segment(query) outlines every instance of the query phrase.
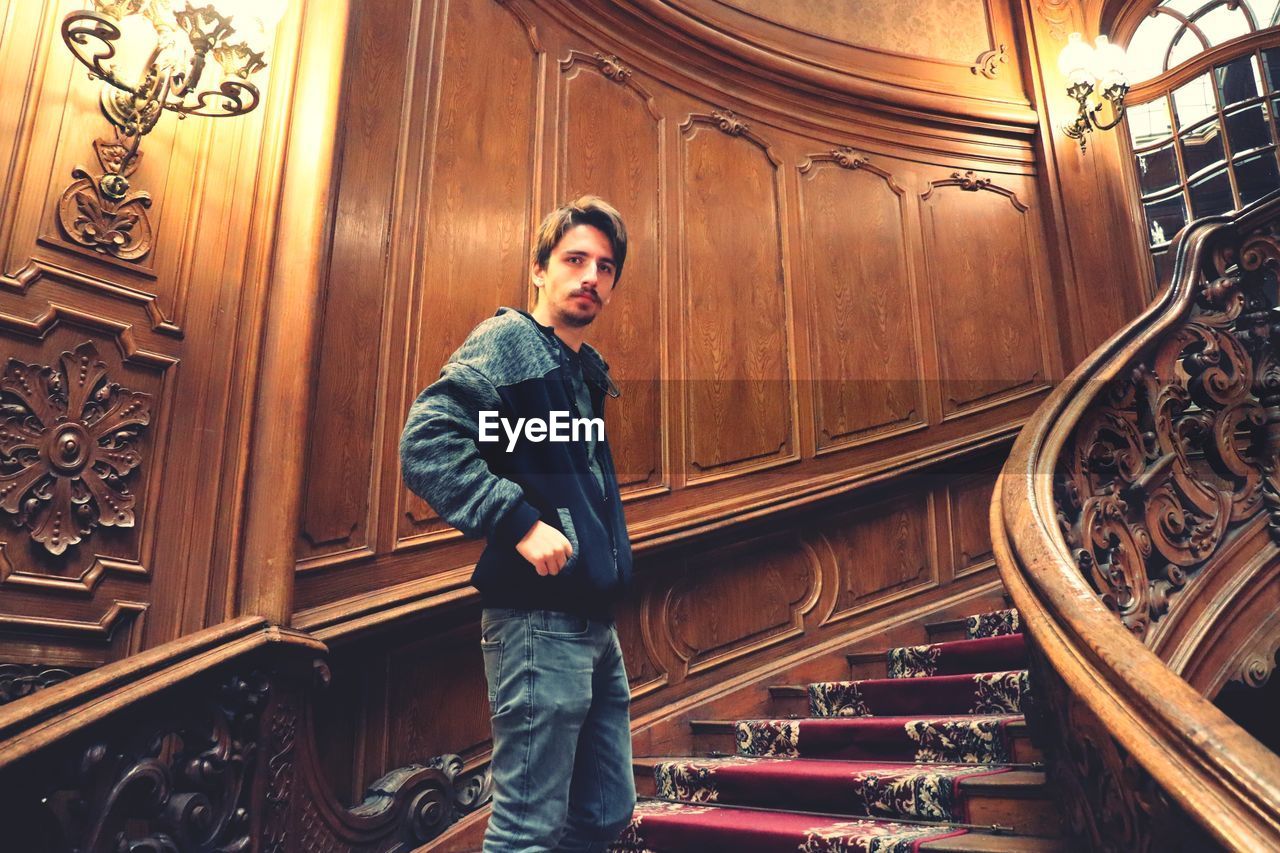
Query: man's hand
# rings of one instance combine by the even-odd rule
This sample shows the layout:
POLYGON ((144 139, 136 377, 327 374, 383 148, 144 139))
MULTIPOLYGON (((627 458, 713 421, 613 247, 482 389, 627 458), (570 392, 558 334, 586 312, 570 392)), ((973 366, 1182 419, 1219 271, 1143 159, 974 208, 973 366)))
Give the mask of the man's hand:
POLYGON ((534 525, 516 545, 517 552, 533 565, 539 575, 557 575, 573 553, 572 545, 560 531, 542 521, 538 521, 534 525))

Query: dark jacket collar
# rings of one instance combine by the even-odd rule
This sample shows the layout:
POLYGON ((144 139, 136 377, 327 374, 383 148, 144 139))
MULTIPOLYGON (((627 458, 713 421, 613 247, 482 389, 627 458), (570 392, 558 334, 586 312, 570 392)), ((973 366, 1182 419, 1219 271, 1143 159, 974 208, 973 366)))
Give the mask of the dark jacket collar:
MULTIPOLYGON (((609 374, 609 366, 595 348, 584 342, 578 352, 581 358, 585 377, 596 384, 611 397, 618 398, 621 393, 609 374)), ((561 343, 555 339, 555 333, 552 327, 544 326, 529 312, 522 309, 504 307, 499 308, 496 315, 512 312, 520 315, 535 327, 553 350, 556 358, 560 358, 561 343)))

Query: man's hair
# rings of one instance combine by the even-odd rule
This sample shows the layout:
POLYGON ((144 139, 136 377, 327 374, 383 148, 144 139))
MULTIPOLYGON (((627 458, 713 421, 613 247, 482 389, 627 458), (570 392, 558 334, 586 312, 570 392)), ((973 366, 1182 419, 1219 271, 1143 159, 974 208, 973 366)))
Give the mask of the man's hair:
POLYGON ((614 278, 615 287, 620 280, 627 251, 627 238, 626 229, 619 212, 612 206, 597 196, 585 195, 555 209, 544 218, 537 231, 533 252, 533 263, 541 269, 546 269, 553 249, 568 231, 579 225, 590 225, 601 231, 609 240, 612 248, 615 271, 614 278))

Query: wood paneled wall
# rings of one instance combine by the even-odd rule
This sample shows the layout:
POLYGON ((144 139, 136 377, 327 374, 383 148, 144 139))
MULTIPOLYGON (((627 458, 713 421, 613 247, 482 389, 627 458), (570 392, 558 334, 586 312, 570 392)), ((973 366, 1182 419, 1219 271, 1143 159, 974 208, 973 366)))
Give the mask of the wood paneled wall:
MULTIPOLYGON (((527 305, 529 234, 544 211, 562 199, 593 191, 615 202, 630 224, 633 245, 617 298, 592 334, 624 392, 607 413, 635 542, 641 548, 807 494, 833 493, 893 461, 927 457, 1017 425, 1061 370, 1057 293, 1029 132, 993 122, 985 139, 967 126, 934 126, 847 106, 828 118, 797 89, 788 101, 746 96, 731 68, 693 80, 694 69, 647 47, 623 22, 576 8, 596 29, 554 2, 368 0, 352 22, 339 195, 299 543, 298 624, 318 629, 351 616, 347 601, 377 609, 459 588, 478 553, 399 482, 396 443, 408 406, 470 329, 501 305, 527 305), (892 141, 860 132, 873 120, 892 129, 892 141)), ((991 95, 1014 103, 1013 70, 1000 68, 991 95)), ((952 71, 957 91, 972 89, 975 73, 952 71)), ((991 14, 992 26, 1008 26, 1005 10, 991 14)))
MULTIPOLYGON (((253 397, 256 345, 266 271, 260 266, 274 226, 267 214, 281 167, 280 152, 270 141, 289 118, 292 71, 296 60, 301 4, 282 23, 258 110, 235 120, 162 118, 144 143, 130 191, 150 194, 151 250, 119 257, 81 245, 59 221, 59 209, 78 210, 65 192, 76 180, 75 169, 100 174, 94 140, 112 141, 112 130, 98 108, 101 83, 90 81, 63 44, 58 30, 64 14, 85 4, 68 0, 3 0, 0 9, 0 334, 4 359, 4 532, 0 534, 0 660, 89 667, 159 644, 232 616, 236 568, 233 547, 246 416, 253 397), (134 434, 97 452, 111 467, 82 470, 84 444, 128 421, 134 434), (76 534, 87 514, 99 520, 87 534, 76 534), (71 485, 80 471, 84 488, 71 485)), ((124 223, 122 234, 144 234, 145 225, 124 223)))
MULTIPOLYGON (((351 22, 337 208, 299 538, 296 623, 335 646, 331 771, 347 793, 396 765, 448 750, 481 761, 488 748, 475 595, 465 584, 479 551, 403 488, 396 446, 407 408, 473 326, 502 305, 527 305, 530 233, 548 207, 584 192, 598 193, 620 207, 632 240, 619 292, 590 338, 609 360, 622 393, 606 417, 638 558, 638 588, 618 616, 639 719, 787 656, 893 620, 895 614, 964 596, 992 582, 986 513, 1002 448, 1063 369, 1061 274, 1049 248, 1035 121, 1012 53, 988 77, 946 56, 916 55, 898 65, 964 118, 838 100, 724 64, 704 66, 697 52, 662 43, 663 19, 646 16, 649 2, 565 4, 549 0, 365 0, 351 22)), ((1001 3, 979 4, 993 39, 1013 42, 1013 13, 1001 3)), ((884 57, 850 45, 846 55, 878 63, 884 57)))

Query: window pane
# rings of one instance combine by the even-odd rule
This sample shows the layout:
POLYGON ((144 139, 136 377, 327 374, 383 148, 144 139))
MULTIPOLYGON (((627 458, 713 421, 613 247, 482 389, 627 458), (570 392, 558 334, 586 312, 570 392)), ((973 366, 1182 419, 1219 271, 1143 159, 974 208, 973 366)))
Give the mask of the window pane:
POLYGON ((1249 5, 1254 14, 1258 29, 1267 29, 1277 22, 1274 20, 1280 0, 1250 0, 1249 5))
POLYGON ((1280 186, 1280 173, 1278 169, 1274 150, 1269 150, 1262 153, 1236 161, 1234 167, 1242 205, 1246 205, 1260 198, 1280 186))
POLYGON ((1167 243, 1186 223, 1187 219, 1183 198, 1180 193, 1164 200, 1147 202, 1144 206, 1147 222, 1149 244, 1154 246, 1167 243))
POLYGON ((1168 15, 1158 14, 1153 17, 1146 17, 1139 26, 1126 49, 1134 82, 1147 80, 1162 73, 1164 57, 1171 41, 1180 26, 1180 22, 1168 15))
POLYGON ((1126 107, 1126 117, 1134 148, 1142 148, 1171 135, 1171 120, 1168 109, 1168 96, 1163 96, 1148 103, 1126 107))
POLYGON ((1144 196, 1160 190, 1170 188, 1179 182, 1179 172, 1173 146, 1169 144, 1161 148, 1139 154, 1136 158, 1141 191, 1144 196))
POLYGON ((1176 39, 1168 60, 1167 67, 1173 68, 1201 53, 1205 48, 1194 33, 1188 29, 1183 31, 1176 39))
POLYGON ((1173 96, 1179 128, 1185 128, 1198 122, 1216 112, 1216 104, 1209 74, 1203 74, 1173 92, 1173 96))
POLYGON ((1215 68, 1220 100, 1224 107, 1259 96, 1262 92, 1260 88, 1260 80, 1255 67, 1253 55, 1247 55, 1215 68))
POLYGON ((1273 142, 1269 123, 1264 112, 1263 106, 1259 104, 1226 117, 1228 143, 1234 155, 1267 145, 1273 142))
POLYGON ((1269 90, 1273 92, 1280 91, 1280 46, 1262 51, 1264 74, 1269 90))
POLYGON ((1203 169, 1220 162, 1225 158, 1218 120, 1215 118, 1189 131, 1185 132, 1180 140, 1184 167, 1188 176, 1194 175, 1203 169))
POLYGON ((1189 189, 1193 215, 1197 218, 1228 212, 1236 208, 1228 177, 1224 169, 1190 184, 1189 189))
POLYGON ((1247 19, 1243 11, 1237 7, 1233 10, 1225 4, 1219 6, 1200 18, 1196 22, 1213 47, 1224 42, 1250 32, 1247 19))

